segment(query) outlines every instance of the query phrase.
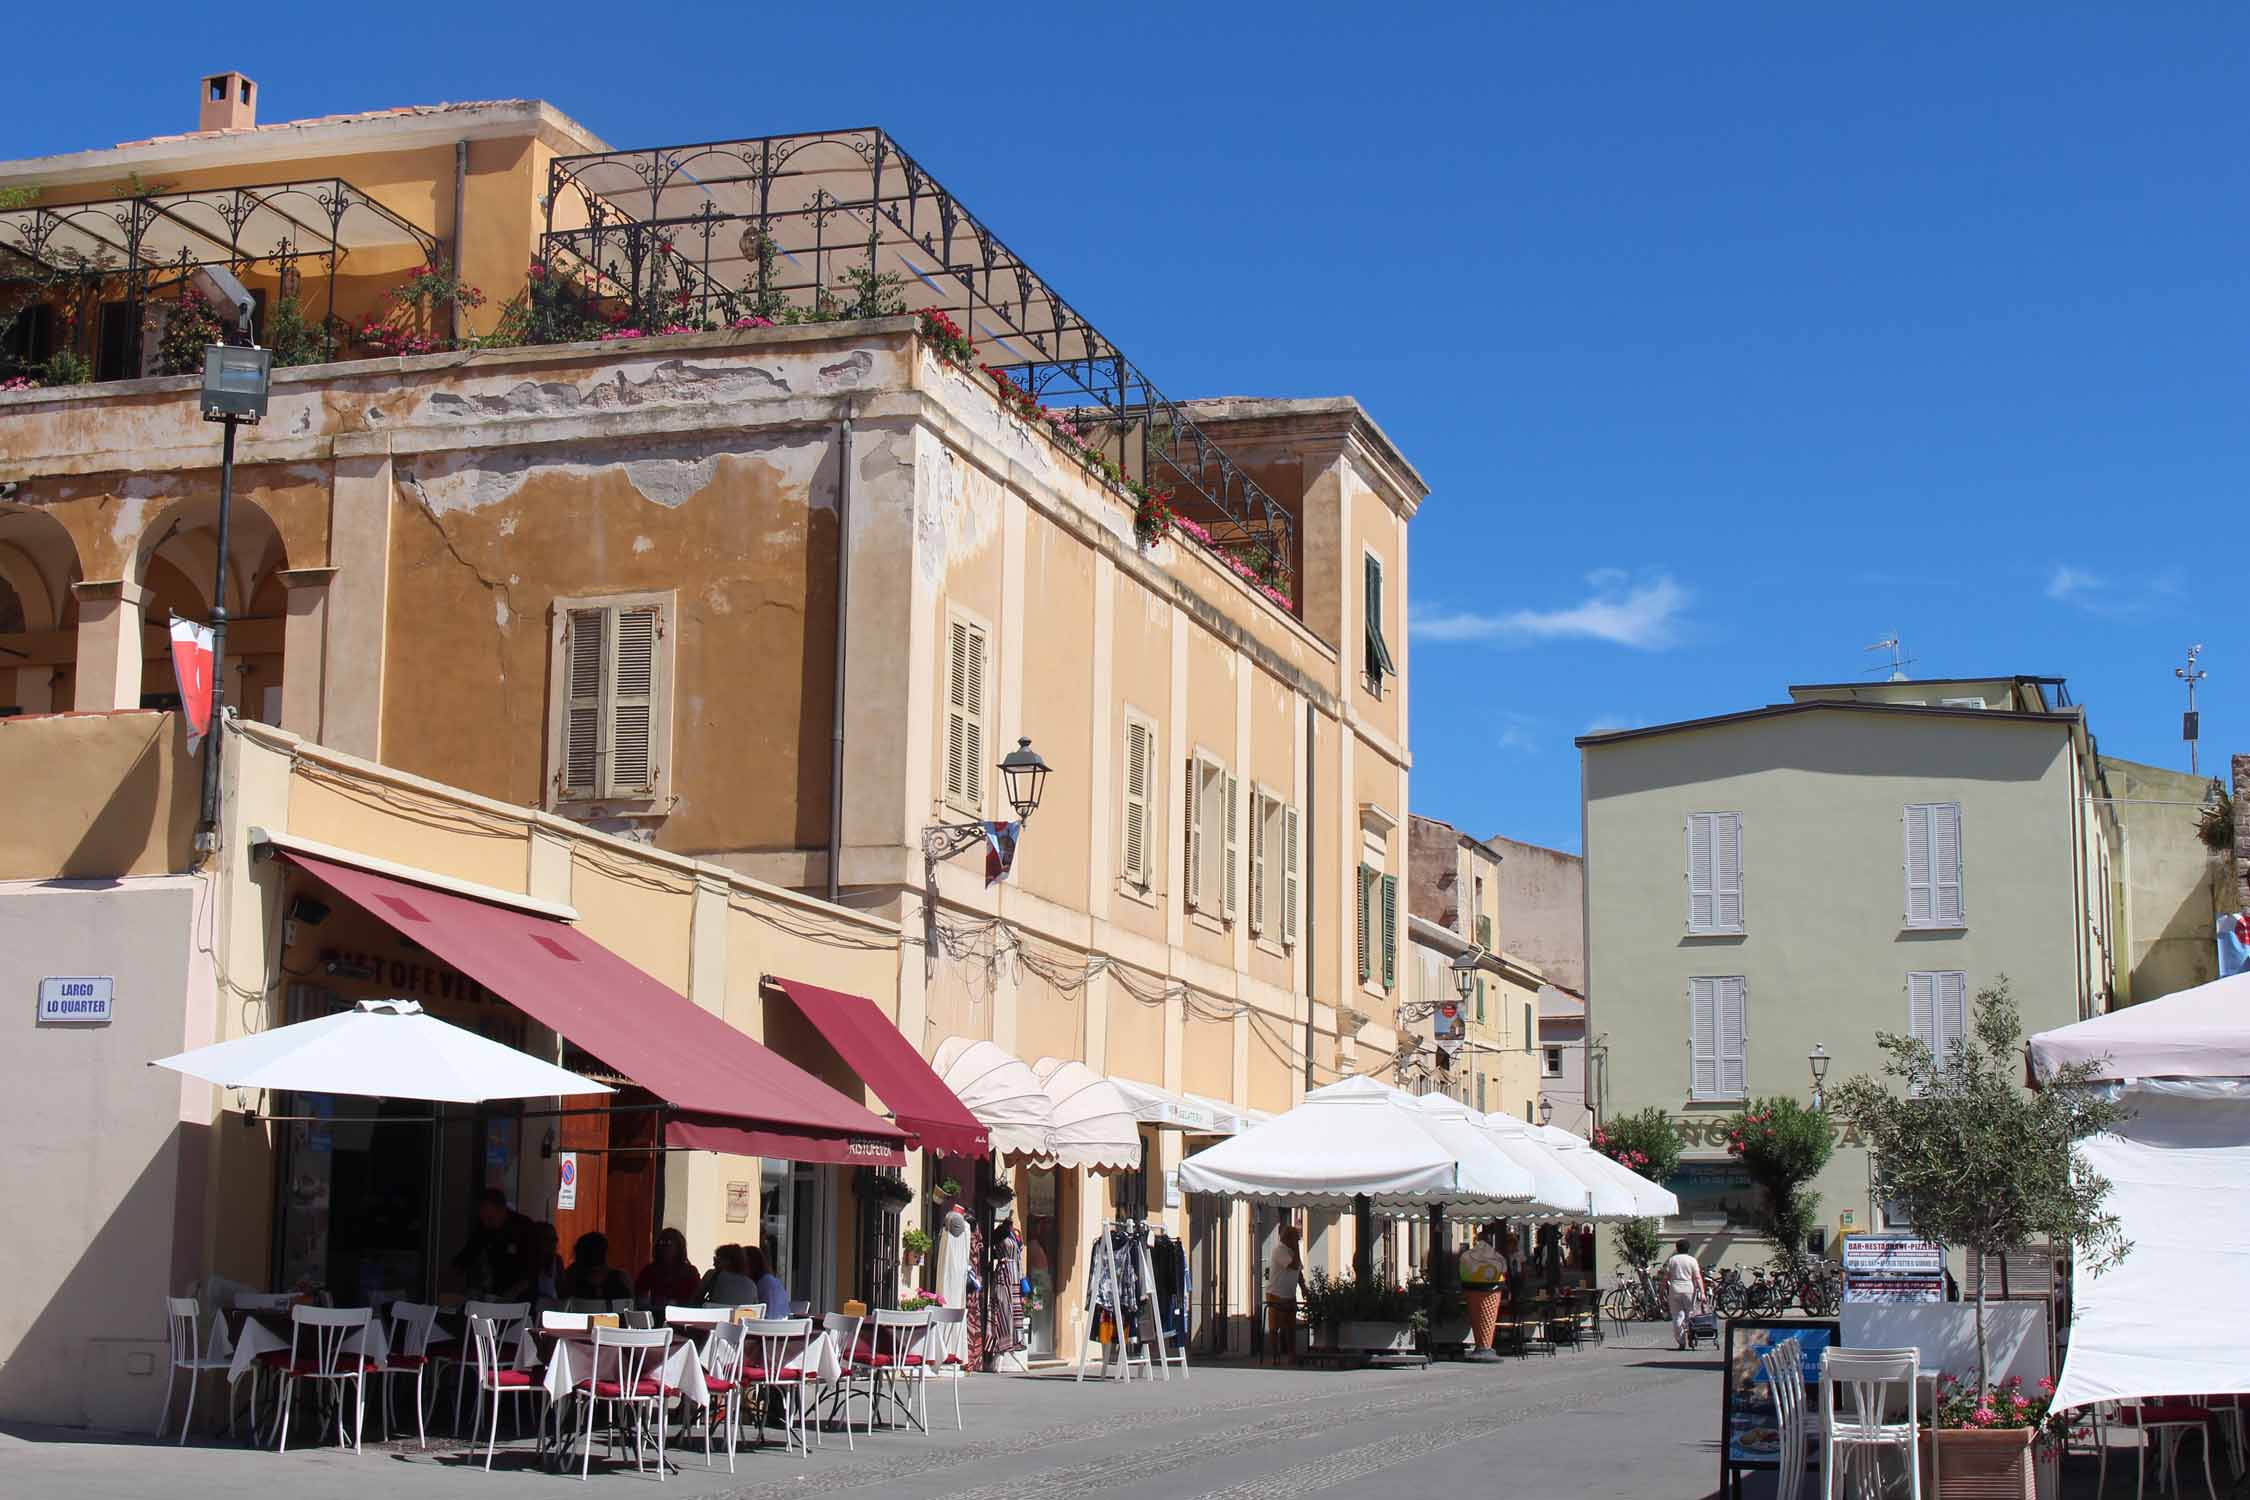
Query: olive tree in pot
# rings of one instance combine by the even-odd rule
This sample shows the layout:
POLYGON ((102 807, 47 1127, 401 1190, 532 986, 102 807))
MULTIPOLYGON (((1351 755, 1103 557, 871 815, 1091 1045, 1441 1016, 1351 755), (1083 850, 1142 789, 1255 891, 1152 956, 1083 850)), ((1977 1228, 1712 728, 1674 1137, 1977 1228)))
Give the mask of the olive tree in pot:
POLYGON ((1858 1127, 1870 1150, 1872 1196, 1899 1209, 1920 1234, 1970 1253, 1973 1265, 1976 1360, 1972 1395, 1959 1428, 1937 1428, 1940 1470, 1960 1475, 1965 1467, 2001 1467, 1995 1477, 2031 1490, 2030 1444, 2042 1427, 2008 1420, 2018 1405, 1996 1399, 1987 1326, 1986 1259, 2043 1238, 2074 1245, 2080 1272, 2096 1275, 2131 1251, 2115 1216, 2102 1210, 2110 1184, 2075 1158, 2071 1146, 2122 1121, 2128 1111, 2089 1084, 2103 1071, 2098 1061, 2063 1067, 2036 1093, 2023 1087, 2021 1020, 2004 978, 1977 996, 1969 1034, 1951 1042, 1942 1058, 1916 1037, 1881 1034, 1888 1084, 1862 1074, 1831 1092, 1831 1106, 1858 1127))

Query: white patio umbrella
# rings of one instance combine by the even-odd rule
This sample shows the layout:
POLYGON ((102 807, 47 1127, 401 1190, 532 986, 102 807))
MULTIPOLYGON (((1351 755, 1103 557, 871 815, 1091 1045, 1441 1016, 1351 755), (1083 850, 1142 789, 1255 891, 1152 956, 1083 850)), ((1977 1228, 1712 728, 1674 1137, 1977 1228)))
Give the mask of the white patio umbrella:
POLYGON ((1012 1053, 987 1040, 955 1036, 942 1043, 931 1063, 935 1073, 989 1132, 994 1157, 1005 1160, 1043 1159, 1049 1156, 1054 1123, 1052 1101, 1031 1068, 1012 1053))
POLYGON ((1477 1113, 1448 1095, 1415 1095, 1400 1094, 1421 1113, 1425 1127, 1456 1156, 1458 1197, 1445 1205, 1454 1216, 1483 1217, 1537 1212, 1550 1206, 1538 1201, 1538 1179, 1524 1164, 1477 1127, 1477 1113))
POLYGON ((224 1087, 468 1103, 492 1100, 611 1093, 611 1088, 424 1013, 418 1003, 407 1000, 366 1000, 350 1010, 186 1052, 150 1063, 224 1087))
POLYGON ((1554 1149, 1536 1137, 1528 1126, 1504 1114, 1471 1112, 1470 1123, 1494 1148, 1518 1163, 1533 1179, 1532 1201, 1514 1216, 1577 1219, 1598 1218, 1591 1188, 1583 1178, 1570 1171, 1554 1149))
POLYGON ((1185 1159, 1179 1171, 1184 1191, 1321 1207, 1350 1207, 1361 1195, 1385 1204, 1446 1202, 1461 1191, 1455 1153, 1431 1131, 1420 1110, 1407 1097, 1371 1079, 1353 1078, 1313 1091, 1296 1107, 1185 1159))
POLYGON ((1610 1217, 1645 1217, 1664 1218, 1679 1215, 1678 1199, 1672 1192, 1593 1148, 1585 1139, 1559 1127, 1540 1126, 1534 1127, 1542 1141, 1558 1150, 1560 1159, 1573 1170, 1597 1174, 1623 1192, 1631 1206, 1626 1213, 1610 1217))

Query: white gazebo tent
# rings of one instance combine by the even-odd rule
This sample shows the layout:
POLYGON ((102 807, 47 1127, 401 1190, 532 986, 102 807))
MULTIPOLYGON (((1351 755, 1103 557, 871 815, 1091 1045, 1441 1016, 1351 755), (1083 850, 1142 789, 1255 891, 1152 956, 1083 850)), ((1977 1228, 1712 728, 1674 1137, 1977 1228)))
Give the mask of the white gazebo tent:
POLYGON ((2122 1261, 2098 1274, 2074 1274, 2072 1331, 2054 1403, 2058 1409, 2177 1393, 2250 1392, 2250 1274, 2244 1274, 2250 1239, 2250 975, 2237 975, 2031 1037, 2028 1060, 2034 1083, 2043 1084, 2071 1062, 2095 1061, 2105 1086, 2120 1090, 2134 1114, 2109 1133, 2079 1143, 2078 1161, 2112 1185, 2104 1208, 2117 1216, 2131 1248, 2122 1261))
POLYGON ((150 1063, 233 1090, 273 1090, 460 1103, 611 1093, 611 1088, 427 1014, 410 1000, 367 1000, 348 1010, 196 1049, 150 1063))

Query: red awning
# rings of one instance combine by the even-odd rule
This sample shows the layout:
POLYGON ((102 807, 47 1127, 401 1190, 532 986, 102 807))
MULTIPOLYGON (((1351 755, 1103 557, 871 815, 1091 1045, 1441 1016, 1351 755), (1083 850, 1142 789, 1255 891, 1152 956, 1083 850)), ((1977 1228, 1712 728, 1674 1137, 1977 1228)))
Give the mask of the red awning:
POLYGON ((990 1154, 989 1132, 943 1082, 897 1028, 869 999, 792 980, 771 980, 772 987, 784 995, 888 1107, 897 1123, 918 1137, 922 1146, 948 1156, 981 1157, 990 1154))
POLYGON ((901 1165, 905 1133, 649 976, 565 922, 371 873, 278 847, 274 852, 669 1104, 664 1140, 671 1147, 820 1162, 901 1165))

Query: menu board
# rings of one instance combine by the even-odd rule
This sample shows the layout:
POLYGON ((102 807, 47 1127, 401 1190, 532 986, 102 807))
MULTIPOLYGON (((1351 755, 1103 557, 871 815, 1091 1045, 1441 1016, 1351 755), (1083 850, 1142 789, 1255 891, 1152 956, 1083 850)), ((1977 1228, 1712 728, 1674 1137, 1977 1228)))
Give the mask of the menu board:
POLYGON ((1849 1303, 1929 1303, 1945 1301, 1945 1248, 1941 1243, 1917 1236, 1900 1234, 1854 1234, 1843 1243, 1844 1302, 1849 1303))
POLYGON ((1763 1356, 1778 1344, 1797 1338, 1808 1388, 1817 1390, 1825 1350, 1841 1344, 1840 1325, 1834 1320, 1761 1318, 1728 1319, 1721 1344, 1724 1361, 1721 1444, 1721 1492, 1739 1493, 1739 1470, 1778 1469, 1781 1446, 1779 1418, 1762 1363, 1763 1356))

